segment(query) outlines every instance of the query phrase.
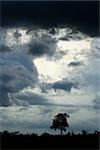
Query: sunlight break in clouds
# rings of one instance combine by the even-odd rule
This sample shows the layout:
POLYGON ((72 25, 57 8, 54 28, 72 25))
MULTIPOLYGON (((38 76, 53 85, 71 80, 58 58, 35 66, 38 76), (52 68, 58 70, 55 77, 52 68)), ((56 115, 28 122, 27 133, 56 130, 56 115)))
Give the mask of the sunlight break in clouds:
POLYGON ((63 57, 57 60, 48 60, 48 58, 44 57, 35 59, 35 61, 33 60, 36 66, 39 73, 39 79, 43 81, 49 82, 55 82, 60 80, 64 78, 70 74, 73 70, 72 69, 68 67, 68 63, 69 64, 76 61, 76 62, 78 61, 83 64, 86 64, 87 58, 88 57, 91 55, 90 51, 92 38, 88 38, 81 40, 75 40, 65 41, 59 40, 57 44, 58 48, 61 51, 65 53, 65 55, 61 56, 63 57))

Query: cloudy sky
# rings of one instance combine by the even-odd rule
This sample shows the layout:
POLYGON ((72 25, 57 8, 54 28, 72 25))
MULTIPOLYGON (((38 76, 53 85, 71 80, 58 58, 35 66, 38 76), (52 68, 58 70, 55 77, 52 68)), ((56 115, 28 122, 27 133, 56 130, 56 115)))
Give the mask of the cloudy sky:
POLYGON ((0 131, 4 130, 26 132, 32 132, 41 133, 45 131, 51 133, 50 125, 52 124, 53 116, 60 112, 70 114, 70 118, 68 120, 70 126, 67 131, 79 131, 84 130, 88 131, 100 130, 99 118, 100 100, 100 39, 98 35, 98 21, 97 2, 91 2, 91 4, 84 2, 84 5, 79 2, 68 3, 68 2, 53 2, 43 2, 15 2, 6 2, 2 2, 1 24, 0 29, 0 100, 0 131), (87 9, 89 13, 85 19, 87 9), (89 18, 92 11, 93 17, 89 18), (63 10, 70 7, 68 11, 63 10), (42 9, 37 11, 37 7, 42 9), (17 19, 13 20, 15 15, 17 19), (26 3, 30 4, 27 7, 26 3), (32 9, 36 6, 35 10, 32 9), (26 12, 28 8, 29 12, 26 12), (24 15, 25 12, 26 18, 24 15))

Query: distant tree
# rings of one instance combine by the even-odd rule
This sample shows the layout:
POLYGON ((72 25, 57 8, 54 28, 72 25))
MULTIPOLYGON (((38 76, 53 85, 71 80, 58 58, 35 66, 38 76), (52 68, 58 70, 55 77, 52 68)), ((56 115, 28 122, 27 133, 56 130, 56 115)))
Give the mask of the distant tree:
POLYGON ((86 135, 86 131, 84 130, 82 130, 82 135, 86 135))
POLYGON ((67 121, 67 118, 69 118, 69 115, 65 113, 59 113, 55 116, 54 117, 52 126, 50 126, 51 129, 55 129, 56 132, 56 129, 60 129, 61 133, 62 136, 62 132, 65 131, 66 133, 66 127, 69 127, 69 125, 67 121))

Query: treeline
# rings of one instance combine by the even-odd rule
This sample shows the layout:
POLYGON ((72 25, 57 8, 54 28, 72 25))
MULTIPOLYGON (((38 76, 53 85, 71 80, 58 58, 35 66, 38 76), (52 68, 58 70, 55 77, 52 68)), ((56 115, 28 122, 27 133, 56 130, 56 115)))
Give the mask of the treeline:
POLYGON ((30 134, 22 134, 18 132, 14 132, 10 133, 8 131, 0 132, 1 142, 1 150, 5 149, 15 149, 38 148, 68 148, 75 149, 73 148, 82 149, 94 149, 99 150, 99 142, 100 132, 98 131, 93 132, 95 133, 85 133, 87 132, 83 130, 82 133, 78 133, 76 134, 72 132, 68 132, 67 134, 63 135, 54 135, 47 133, 46 132, 41 135, 40 136, 34 133, 30 134))

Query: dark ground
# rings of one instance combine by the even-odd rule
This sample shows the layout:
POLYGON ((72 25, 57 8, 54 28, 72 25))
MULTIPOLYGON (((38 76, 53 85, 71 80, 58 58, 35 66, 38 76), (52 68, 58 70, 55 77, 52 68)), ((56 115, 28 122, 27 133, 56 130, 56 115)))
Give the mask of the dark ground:
POLYGON ((87 149, 94 150, 99 150, 99 142, 100 132, 96 131, 95 133, 88 134, 84 131, 80 134, 81 133, 77 134, 71 133, 70 132, 65 135, 51 135, 47 133, 43 133, 41 136, 37 136, 39 135, 32 133, 34 134, 28 135, 30 134, 24 135, 16 132, 14 133, 10 133, 6 131, 2 133, 1 134, 1 150, 5 150, 10 149, 12 150, 17 149, 39 149, 37 148, 44 149, 64 149, 65 148, 70 149, 84 149, 89 150, 87 149))

